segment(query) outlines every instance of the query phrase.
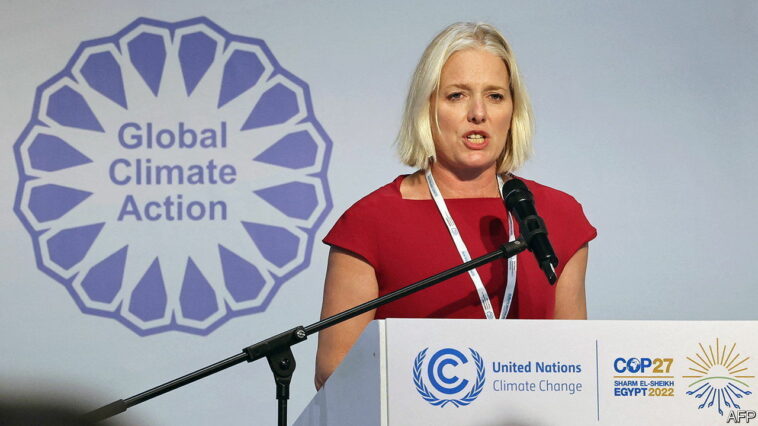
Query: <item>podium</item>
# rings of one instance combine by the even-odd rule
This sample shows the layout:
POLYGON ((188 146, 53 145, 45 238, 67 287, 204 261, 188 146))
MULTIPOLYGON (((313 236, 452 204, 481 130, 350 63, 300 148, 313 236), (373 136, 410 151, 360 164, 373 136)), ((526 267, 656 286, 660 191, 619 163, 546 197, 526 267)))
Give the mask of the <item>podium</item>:
POLYGON ((342 363, 293 424, 298 426, 335 425, 547 425, 732 424, 757 424, 758 396, 757 391, 758 321, 609 321, 389 319, 371 322, 342 363))

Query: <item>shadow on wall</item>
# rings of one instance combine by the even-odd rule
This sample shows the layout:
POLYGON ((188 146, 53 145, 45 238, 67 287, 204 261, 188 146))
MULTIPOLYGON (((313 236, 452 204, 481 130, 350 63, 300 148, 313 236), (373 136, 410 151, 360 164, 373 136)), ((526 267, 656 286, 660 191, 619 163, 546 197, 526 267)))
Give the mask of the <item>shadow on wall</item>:
POLYGON ((6 396, 0 396, 0 426, 95 426, 126 426, 126 424, 112 419, 97 423, 85 420, 81 417, 88 411, 82 403, 70 403, 36 397, 25 398, 15 394, 11 399, 6 396))

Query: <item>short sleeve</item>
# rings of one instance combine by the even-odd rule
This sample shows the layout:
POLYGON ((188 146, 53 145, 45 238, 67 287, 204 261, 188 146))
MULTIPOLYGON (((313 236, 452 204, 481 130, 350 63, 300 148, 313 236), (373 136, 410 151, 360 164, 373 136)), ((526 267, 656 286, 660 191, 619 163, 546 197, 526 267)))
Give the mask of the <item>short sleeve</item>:
MULTIPOLYGON (((589 221, 584 212, 582 205, 572 197, 570 197, 570 203, 568 206, 567 218, 570 218, 571 223, 564 223, 563 226, 567 235, 566 239, 561 248, 563 255, 562 266, 566 264, 580 248, 597 237, 597 230, 589 221)), ((564 269, 561 266, 559 273, 564 269)))
POLYGON ((376 231, 377 225, 377 209, 372 205, 376 203, 367 197, 359 201, 343 213, 323 240, 325 244, 343 249, 358 255, 367 261, 372 267, 377 268, 379 255, 376 231))

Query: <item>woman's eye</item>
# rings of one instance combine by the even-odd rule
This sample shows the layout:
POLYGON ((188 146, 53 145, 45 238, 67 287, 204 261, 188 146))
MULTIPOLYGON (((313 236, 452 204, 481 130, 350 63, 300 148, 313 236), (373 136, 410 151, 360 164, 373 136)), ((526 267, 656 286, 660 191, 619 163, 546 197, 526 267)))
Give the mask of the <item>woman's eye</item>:
POLYGON ((463 94, 459 92, 456 92, 449 94, 447 97, 448 100, 458 100, 462 98, 463 96, 463 94))
POLYGON ((494 93, 490 95, 490 98, 496 101, 501 101, 505 99, 505 96, 502 94, 498 93, 494 93))

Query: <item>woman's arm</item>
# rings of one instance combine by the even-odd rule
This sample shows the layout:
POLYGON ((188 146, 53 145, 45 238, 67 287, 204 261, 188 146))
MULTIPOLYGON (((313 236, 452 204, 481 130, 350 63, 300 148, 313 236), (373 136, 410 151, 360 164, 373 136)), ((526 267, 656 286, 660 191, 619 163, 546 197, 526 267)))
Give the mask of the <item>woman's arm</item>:
MULTIPOLYGON (((329 255, 325 283, 321 317, 323 319, 378 297, 378 285, 373 267, 362 258, 348 251, 332 246, 329 255)), ((356 341, 368 323, 374 319, 375 309, 320 332, 318 338, 315 384, 318 390, 337 367, 356 341)))
POLYGON ((587 319, 585 288, 585 279, 588 256, 588 247, 585 243, 569 260, 563 270, 556 284, 554 316, 555 319, 587 319))

